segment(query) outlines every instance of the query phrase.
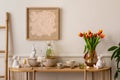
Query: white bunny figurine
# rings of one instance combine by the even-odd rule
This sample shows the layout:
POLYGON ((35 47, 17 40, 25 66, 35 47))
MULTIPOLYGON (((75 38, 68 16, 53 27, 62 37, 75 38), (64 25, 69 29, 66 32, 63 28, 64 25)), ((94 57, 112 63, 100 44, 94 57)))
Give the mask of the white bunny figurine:
POLYGON ((19 56, 13 56, 12 60, 13 59, 12 67, 15 68, 19 68, 20 67, 19 60, 20 60, 19 56))
POLYGON ((35 58, 36 52, 36 50, 33 43, 32 48, 32 53, 30 54, 30 58, 35 58))
POLYGON ((100 55, 96 58, 98 58, 98 60, 96 64, 96 65, 93 66, 98 69, 104 67, 105 65, 104 61, 102 60, 102 56, 100 55))

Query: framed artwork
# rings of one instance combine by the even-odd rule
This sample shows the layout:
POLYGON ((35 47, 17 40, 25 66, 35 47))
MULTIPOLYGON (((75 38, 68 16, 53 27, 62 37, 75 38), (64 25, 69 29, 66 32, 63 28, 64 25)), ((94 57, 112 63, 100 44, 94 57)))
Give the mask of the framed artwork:
POLYGON ((59 31, 60 33, 59 27, 60 27, 59 23, 60 25, 60 19, 59 21, 60 17, 60 9, 55 7, 47 7, 49 8, 45 7, 40 7, 42 8, 27 8, 26 12, 27 10, 27 39, 32 40, 59 40, 60 36, 60 35, 59 31))

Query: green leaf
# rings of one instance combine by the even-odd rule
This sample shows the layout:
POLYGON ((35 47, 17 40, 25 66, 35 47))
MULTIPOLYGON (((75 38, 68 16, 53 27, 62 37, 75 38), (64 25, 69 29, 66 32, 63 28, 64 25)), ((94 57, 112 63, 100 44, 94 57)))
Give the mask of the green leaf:
POLYGON ((116 57, 114 56, 116 55, 118 50, 115 50, 112 55, 111 58, 111 60, 116 57))
POLYGON ((120 43, 119 41, 119 45, 120 47, 120 43))
POLYGON ((119 48, 117 46, 113 46, 109 48, 108 51, 112 51, 116 49, 117 48, 119 48))
POLYGON ((119 62, 120 60, 120 56, 116 57, 115 56, 116 62, 119 62))
POLYGON ((91 50, 91 46, 89 40, 87 38, 87 46, 89 49, 90 50, 91 50))
POLYGON ((117 51, 114 57, 115 58, 120 57, 120 48, 119 48, 115 50, 117 50, 117 51))
POLYGON ((120 58, 119 56, 117 63, 117 68, 119 72, 119 66, 120 58))
POLYGON ((89 42, 92 48, 92 44, 94 44, 92 42, 92 38, 90 38, 89 42))
POLYGON ((120 68, 116 69, 119 71, 117 72, 120 72, 120 68))
POLYGON ((114 76, 114 80, 116 80, 118 77, 118 72, 117 70, 114 76))
POLYGON ((95 42, 94 43, 93 48, 94 50, 99 42, 99 39, 101 38, 98 37, 96 39, 95 37, 95 42))
POLYGON ((87 46, 85 44, 84 49, 84 54, 86 51, 87 46))

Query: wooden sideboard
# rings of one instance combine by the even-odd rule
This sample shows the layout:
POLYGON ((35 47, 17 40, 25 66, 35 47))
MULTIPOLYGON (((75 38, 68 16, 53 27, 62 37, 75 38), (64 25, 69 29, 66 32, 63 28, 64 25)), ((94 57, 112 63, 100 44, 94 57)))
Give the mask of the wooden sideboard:
POLYGON ((83 72, 84 76, 84 80, 88 80, 87 77, 88 72, 91 72, 92 76, 92 80, 94 80, 94 73, 97 72, 102 72, 103 75, 102 76, 103 80, 105 80, 105 72, 106 70, 109 74, 109 80, 113 80, 112 79, 111 75, 112 77, 111 73, 112 75, 111 68, 112 67, 105 67, 100 69, 92 68, 87 69, 89 68, 79 69, 78 67, 73 69, 69 68, 58 69, 55 67, 42 67, 44 68, 38 67, 30 67, 28 68, 9 68, 9 80, 13 80, 11 74, 13 72, 25 72, 26 74, 26 80, 28 80, 28 76, 29 78, 28 74, 29 72, 33 73, 32 76, 32 80, 36 80, 36 76, 35 78, 36 74, 36 72, 42 72, 40 73, 45 72, 83 72))

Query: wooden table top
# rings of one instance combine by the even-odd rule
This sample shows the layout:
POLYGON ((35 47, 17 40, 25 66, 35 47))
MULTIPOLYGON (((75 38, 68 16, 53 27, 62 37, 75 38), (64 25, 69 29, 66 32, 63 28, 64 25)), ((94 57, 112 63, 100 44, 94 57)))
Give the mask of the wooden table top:
POLYGON ((35 71, 31 68, 33 67, 29 67, 25 68, 9 68, 9 71, 18 72, 33 72, 35 71))
POLYGON ((77 67, 72 69, 71 68, 67 68, 59 69, 55 67, 42 67, 44 68, 37 67, 32 68, 37 72, 83 72, 84 70, 85 69, 81 69, 77 67))
POLYGON ((109 70, 112 68, 110 67, 104 67, 99 69, 92 67, 85 70, 91 72, 96 72, 109 70))
POLYGON ((9 68, 9 71, 18 72, 35 72, 33 71, 38 72, 85 72, 83 71, 93 72, 104 71, 112 69, 110 68, 112 67, 104 67, 100 69, 92 68, 87 68, 81 69, 77 67, 72 69, 71 68, 67 68, 59 69, 55 67, 28 67, 26 68, 9 68))

